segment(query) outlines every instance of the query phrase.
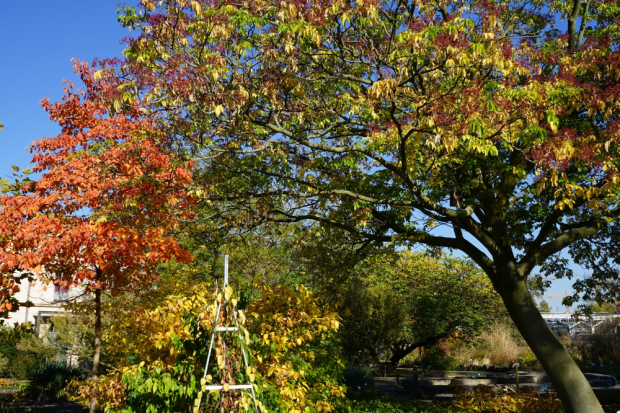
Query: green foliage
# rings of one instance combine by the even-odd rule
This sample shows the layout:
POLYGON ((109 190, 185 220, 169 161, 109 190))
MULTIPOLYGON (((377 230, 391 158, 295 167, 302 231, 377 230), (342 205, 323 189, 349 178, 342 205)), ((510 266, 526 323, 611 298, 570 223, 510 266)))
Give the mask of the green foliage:
POLYGON ((41 338, 37 337, 31 325, 27 324, 16 326, 12 328, 2 325, 0 328, 0 374, 5 377, 18 378, 27 378, 36 367, 46 359, 54 355, 54 350, 49 346, 45 344, 41 338))
POLYGON ((460 364, 458 360, 448 355, 444 349, 440 347, 436 346, 432 346, 425 349, 420 360, 424 368, 430 370, 456 370, 460 364))
POLYGON ((347 388, 347 397, 354 398, 357 396, 362 396, 369 393, 373 394, 375 390, 374 376, 368 367, 356 365, 349 365, 344 369, 343 374, 345 384, 347 388))
POLYGON ((164 371, 159 367, 150 370, 141 366, 126 374, 122 374, 122 382, 128 395, 125 408, 118 412, 173 412, 182 411, 184 407, 189 406, 198 391, 199 387, 195 374, 193 374, 194 366, 186 360, 180 360, 171 373, 164 371), (187 376, 190 380, 182 380, 187 376))
POLYGON ((83 372, 76 368, 68 366, 64 363, 54 363, 50 364, 41 364, 32 371, 29 383, 22 389, 22 394, 32 399, 36 399, 41 396, 45 396, 49 398, 64 398, 68 396, 66 389, 67 385, 73 380, 78 379, 83 375, 83 372))
POLYGON ((464 413, 463 410, 448 407, 433 403, 423 403, 400 399, 391 399, 383 397, 370 400, 356 400, 350 401, 347 410, 339 410, 338 413, 425 413, 464 413))
POLYGON ((367 281, 358 279, 351 283, 345 297, 345 311, 342 328, 338 331, 338 336, 344 357, 351 363, 363 363, 371 361, 377 362, 385 360, 390 354, 390 346, 402 336, 408 317, 401 296, 391 289, 389 285, 369 285, 367 281))
POLYGON ((390 358, 394 364, 418 347, 429 347, 442 340, 457 339, 463 342, 470 342, 495 320, 506 317, 500 297, 493 289, 487 276, 472 262, 466 259, 439 255, 434 257, 420 253, 403 251, 391 253, 376 254, 361 262, 354 270, 360 279, 352 284, 346 299, 342 328, 339 333, 345 355, 353 361, 363 361, 369 358, 376 360, 390 358))
MULTIPOLYGON (((86 302, 82 302, 79 307, 75 305, 68 307, 74 310, 71 315, 60 315, 52 317, 52 322, 54 326, 53 333, 45 335, 45 340, 58 352, 66 356, 77 360, 78 364, 87 368, 92 368, 92 361, 94 346, 93 312, 86 302)), ((103 361, 107 361, 107 344, 104 340, 102 344, 102 353, 99 358, 103 361)), ((104 324, 107 325, 107 317, 104 317, 104 324)))

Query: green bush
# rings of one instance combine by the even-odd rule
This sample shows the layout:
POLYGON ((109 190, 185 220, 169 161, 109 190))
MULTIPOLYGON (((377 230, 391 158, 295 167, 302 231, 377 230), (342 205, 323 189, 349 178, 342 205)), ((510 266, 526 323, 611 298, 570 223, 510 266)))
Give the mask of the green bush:
POLYGON ((42 396, 53 399, 64 398, 66 395, 65 388, 70 381, 81 377, 82 373, 79 369, 67 365, 63 363, 54 363, 52 364, 41 364, 32 371, 30 381, 22 390, 23 395, 31 399, 36 399, 42 396))
POLYGON ((347 366, 343 373, 344 381, 347 388, 347 395, 354 398, 357 396, 365 395, 369 393, 374 393, 375 388, 374 383, 374 377, 368 367, 362 366, 347 366))
POLYGON ((455 370, 459 365, 459 361, 456 359, 446 354, 444 350, 438 347, 431 347, 426 349, 421 359, 422 364, 425 369, 430 370, 455 370))
MULTIPOLYGON (((462 413, 461 410, 443 406, 439 404, 431 403, 422 403, 409 400, 395 399, 391 399, 383 397, 372 400, 354 400, 349 402, 347 413, 435 413, 462 413)), ((346 413, 343 409, 337 413, 346 413)))
POLYGON ((52 349, 44 343, 42 339, 36 336, 30 324, 24 324, 12 328, 4 325, 0 325, 0 377, 11 378, 24 378, 28 377, 36 366, 44 362, 45 359, 52 356, 52 349))

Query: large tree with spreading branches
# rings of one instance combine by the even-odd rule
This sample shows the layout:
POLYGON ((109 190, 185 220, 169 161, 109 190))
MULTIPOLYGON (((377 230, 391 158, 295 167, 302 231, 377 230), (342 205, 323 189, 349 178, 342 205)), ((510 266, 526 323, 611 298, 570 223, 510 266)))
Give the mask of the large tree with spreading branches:
POLYGON ((136 111, 156 123, 178 142, 177 153, 198 162, 191 193, 218 215, 239 221, 317 221, 346 231, 362 240, 399 245, 415 244, 460 250, 486 272, 517 326, 552 380, 568 412, 603 412, 586 379, 540 315, 525 282, 537 266, 566 276, 567 268, 559 253, 572 250, 576 261, 593 268, 595 277, 579 286, 585 293, 614 273, 614 256, 618 214, 620 85, 618 5, 612 1, 398 0, 259 0, 248 2, 236 0, 142 0, 139 7, 122 9, 119 20, 139 31, 135 38, 129 38, 124 60, 102 60, 94 77, 104 79, 108 88, 100 96, 113 113, 136 111))

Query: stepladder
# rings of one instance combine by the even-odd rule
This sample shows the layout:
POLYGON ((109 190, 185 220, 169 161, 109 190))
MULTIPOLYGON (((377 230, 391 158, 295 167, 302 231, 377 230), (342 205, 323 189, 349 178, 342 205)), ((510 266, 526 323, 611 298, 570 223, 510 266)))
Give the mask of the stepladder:
POLYGON ((239 322, 239 315, 236 306, 237 300, 232 297, 232 289, 229 285, 228 274, 228 258, 227 254, 224 258, 224 278, 221 291, 217 294, 218 298, 217 310, 211 334, 210 343, 204 370, 200 384, 200 390, 194 404, 193 413, 200 413, 203 406, 207 407, 204 401, 208 394, 215 392, 220 392, 218 406, 210 406, 216 411, 225 412, 238 409, 240 404, 246 412, 251 409, 250 403, 242 392, 249 392, 255 413, 259 411, 253 382, 255 370, 250 364, 246 347, 248 339, 242 335, 242 328, 239 322), (213 366, 221 379, 219 384, 212 383, 214 376, 208 373, 214 350, 217 368, 213 366), (237 383, 239 377, 245 377, 245 382, 237 383), (239 371, 239 366, 243 366, 243 371, 239 371))

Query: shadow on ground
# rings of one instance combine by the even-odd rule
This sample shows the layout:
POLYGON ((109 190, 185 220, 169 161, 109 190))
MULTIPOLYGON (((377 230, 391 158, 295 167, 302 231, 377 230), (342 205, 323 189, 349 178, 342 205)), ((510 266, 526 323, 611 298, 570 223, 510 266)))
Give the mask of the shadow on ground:
POLYGON ((83 406, 77 403, 62 401, 53 401, 49 402, 43 402, 39 403, 35 402, 21 403, 2 403, 0 406, 0 412, 4 412, 7 407, 9 412, 43 412, 66 413, 81 413, 87 411, 83 406))

